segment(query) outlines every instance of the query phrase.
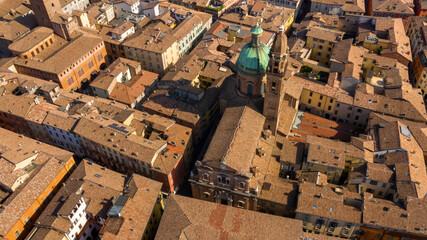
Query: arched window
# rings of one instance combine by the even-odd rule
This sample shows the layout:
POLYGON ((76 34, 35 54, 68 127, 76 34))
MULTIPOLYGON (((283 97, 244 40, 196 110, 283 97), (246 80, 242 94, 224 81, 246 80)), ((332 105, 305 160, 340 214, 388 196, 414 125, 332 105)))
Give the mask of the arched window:
POLYGON ((248 84, 247 89, 247 95, 252 96, 253 92, 253 85, 252 84, 248 84))
POLYGON ((262 83, 261 88, 261 93, 262 95, 265 91, 265 83, 262 83))

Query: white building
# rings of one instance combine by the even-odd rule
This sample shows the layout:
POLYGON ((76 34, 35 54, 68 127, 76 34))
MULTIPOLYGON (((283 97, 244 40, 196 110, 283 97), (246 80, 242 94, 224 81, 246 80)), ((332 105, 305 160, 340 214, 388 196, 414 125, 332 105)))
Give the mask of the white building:
POLYGON ((181 57, 189 51, 193 46, 199 42, 198 39, 200 39, 207 30, 211 27, 212 23, 212 17, 204 19, 201 19, 206 16, 198 15, 191 15, 193 14, 186 15, 182 15, 174 14, 176 19, 179 21, 182 17, 186 16, 178 26, 174 30, 174 35, 178 40, 178 44, 179 56, 181 57))
POLYGON ((135 28, 133 24, 129 21, 124 21, 118 26, 111 30, 111 34, 113 39, 116 40, 121 41, 125 39, 127 37, 135 33, 135 28))
POLYGON ((82 156, 84 155, 83 150, 81 147, 80 142, 77 136, 72 133, 72 129, 78 120, 74 118, 66 116, 60 116, 53 113, 48 113, 43 123, 52 140, 53 144, 59 147, 73 152, 78 155, 82 156))
POLYGON ((145 4, 141 4, 142 8, 142 14, 143 14, 149 18, 152 19, 160 15, 159 3, 157 2, 152 2, 154 3, 145 4))
POLYGON ((73 11, 76 10, 83 10, 87 8, 90 4, 89 0, 65 0, 66 4, 62 6, 62 11, 67 14, 72 15, 73 11))
POLYGON ((126 12, 130 12, 135 14, 139 14, 140 12, 140 0, 119 0, 112 2, 113 3, 116 14, 118 14, 123 11, 126 12))

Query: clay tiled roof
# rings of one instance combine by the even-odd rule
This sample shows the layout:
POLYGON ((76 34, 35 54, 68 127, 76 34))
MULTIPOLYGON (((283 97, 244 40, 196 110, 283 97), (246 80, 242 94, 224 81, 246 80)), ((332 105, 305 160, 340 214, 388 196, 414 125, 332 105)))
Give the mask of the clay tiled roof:
POLYGON ((127 31, 131 28, 134 27, 133 23, 129 21, 125 21, 123 22, 118 26, 112 29, 111 32, 112 33, 116 34, 121 35, 127 31))
POLYGON ((267 175, 261 189, 260 198, 261 200, 265 200, 276 203, 295 208, 297 204, 298 187, 298 183, 295 181, 284 179, 280 177, 269 175, 267 175))
POLYGON ((227 108, 224 114, 209 146, 203 160, 206 164, 219 166, 221 163, 239 172, 250 174, 250 169, 252 166, 252 160, 254 157, 265 119, 262 115, 253 110, 248 107, 230 107, 232 108, 227 108))
POLYGON ((110 218, 106 220, 104 228, 106 230, 101 230, 102 239, 121 239, 142 238, 149 223, 154 208, 158 199, 162 185, 162 183, 155 181, 139 175, 133 174, 129 183, 131 194, 120 213, 120 216, 123 220, 119 228, 114 231, 107 231, 110 227, 110 220, 114 226, 114 219, 110 218))
POLYGON ((351 199, 357 202, 362 203, 360 194, 350 192, 346 188, 330 184, 325 186, 317 186, 313 183, 304 182, 299 185, 299 191, 298 204, 296 212, 311 215, 353 223, 360 224, 362 220, 362 212, 359 207, 351 206, 346 204, 345 199, 351 199))
POLYGON ((427 201, 423 199, 410 198, 405 209, 397 205, 390 201, 373 198, 372 195, 364 196, 363 223, 369 225, 373 225, 377 227, 384 227, 397 230, 398 231, 402 231, 419 234, 425 236, 427 224, 424 220, 426 215, 422 214, 427 210, 427 201))
POLYGON ((21 37, 25 34, 29 32, 31 29, 16 21, 12 21, 8 22, 4 21, 0 21, 0 38, 12 42, 21 37))
POLYGON ((28 34, 22 38, 9 45, 9 49, 15 52, 22 53, 28 51, 40 43, 43 43, 49 36, 53 35, 53 30, 49 28, 43 27, 38 27, 34 29, 28 34))
POLYGON ((125 104, 132 104, 143 94, 145 94, 147 88, 151 87, 158 78, 158 74, 143 70, 133 77, 129 82, 125 83, 117 83, 114 88, 109 97, 111 99, 121 102, 125 104))
POLYGON ((344 5, 346 1, 344 0, 314 0, 313 3, 319 3, 333 5, 344 5))
MULTIPOLYGON (((253 27, 258 23, 259 23, 264 31, 278 32, 280 26, 286 21, 295 13, 295 9, 283 8, 284 7, 274 6, 270 4, 266 6, 266 8, 262 16, 243 15, 243 18, 239 12, 231 11, 225 13, 221 16, 221 20, 231 22, 237 24, 241 24, 246 26, 253 27)), ((237 6, 241 8, 241 5, 237 6)), ((258 1, 254 2, 257 3, 258 1)))
POLYGON ((42 193, 55 179, 60 172, 65 168, 65 164, 61 161, 53 158, 43 166, 41 166, 37 174, 30 180, 26 184, 19 192, 16 192, 10 196, 4 204, 4 208, 0 213, 0 235, 5 236, 8 232, 15 224, 24 213, 36 200, 42 193))
POLYGON ((304 144, 302 143, 297 142, 288 140, 289 139, 284 139, 283 145, 281 153, 280 160, 281 162, 290 163, 298 165, 302 165, 302 159, 304 152, 304 144))
POLYGON ((72 41, 68 44, 63 45, 58 41, 45 50, 45 51, 50 48, 54 48, 58 49, 57 52, 51 53, 51 55, 47 56, 49 54, 40 54, 35 57, 39 60, 25 60, 21 59, 17 64, 23 66, 57 74, 61 73, 71 65, 81 58, 86 54, 92 49, 102 42, 101 38, 85 36, 81 36, 76 39, 72 41), (56 43, 57 47, 53 47, 56 43), (61 61, 57 60, 61 58, 61 61))
POLYGON ((210 239, 222 239, 226 236, 231 239, 277 239, 285 236, 291 239, 297 239, 302 233, 302 222, 298 220, 269 215, 261 213, 208 202, 176 195, 171 195, 169 199, 159 227, 155 239, 180 239, 184 238, 205 240, 210 239))
POLYGON ((343 32, 338 31, 320 27, 313 27, 309 29, 306 36, 309 37, 315 38, 331 42, 337 42, 341 40, 344 34, 343 32))
POLYGON ((348 143, 343 142, 314 136, 307 136, 307 143, 310 144, 307 158, 307 162, 330 166, 336 168, 344 169, 345 165, 345 161, 347 157, 356 157, 354 158, 364 159, 364 153, 363 151, 348 143))
POLYGON ((167 51, 177 40, 177 39, 174 35, 170 33, 170 29, 166 24, 160 23, 153 23, 148 25, 143 29, 138 31, 130 37, 126 39, 123 43, 124 46, 127 47, 145 50, 158 53, 163 53, 167 51), (155 29, 163 29, 159 35, 156 42, 155 39, 159 31, 155 29))
POLYGON ((115 121, 101 117, 97 117, 89 118, 83 117, 76 126, 74 130, 75 133, 94 142, 112 149, 116 149, 123 155, 125 155, 130 158, 142 161, 148 164, 152 164, 155 159, 153 159, 156 153, 157 153, 166 146, 166 142, 162 140, 150 141, 130 133, 134 131, 133 128, 119 123, 115 121), (123 131, 115 130, 116 126, 124 127, 123 131), (120 149, 124 149, 127 151, 120 151, 120 149))

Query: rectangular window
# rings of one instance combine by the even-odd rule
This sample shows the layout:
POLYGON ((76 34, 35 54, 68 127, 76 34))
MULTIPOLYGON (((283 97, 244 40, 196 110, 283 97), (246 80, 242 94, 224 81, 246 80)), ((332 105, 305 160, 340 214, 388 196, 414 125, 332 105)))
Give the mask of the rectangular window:
POLYGON ((67 81, 68 85, 72 85, 74 82, 73 77, 72 76, 68 78, 67 81))
POLYGON ((80 76, 81 78, 84 74, 84 72, 83 68, 80 68, 78 71, 79 78, 80 76))
POLYGON ((321 107, 321 103, 319 101, 318 106, 319 107, 321 107))
POLYGON ((100 53, 97 55, 98 61, 101 61, 103 58, 102 53, 100 53))
POLYGON ((88 66, 90 70, 94 65, 92 60, 91 59, 88 63, 88 66))
POLYGON ((308 99, 308 103, 311 104, 311 99, 308 99))
POLYGON ((378 181, 372 180, 370 180, 370 184, 373 185, 377 185, 378 183, 378 181))

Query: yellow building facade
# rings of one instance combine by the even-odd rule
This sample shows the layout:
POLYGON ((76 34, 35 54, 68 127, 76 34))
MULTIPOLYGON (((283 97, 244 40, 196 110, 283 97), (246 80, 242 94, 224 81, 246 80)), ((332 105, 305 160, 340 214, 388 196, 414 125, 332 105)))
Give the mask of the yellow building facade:
POLYGON ((331 115, 334 110, 336 99, 332 97, 316 92, 304 88, 302 91, 300 99, 300 103, 302 103, 306 105, 307 106, 313 107, 323 111, 328 112, 329 112, 331 115))

